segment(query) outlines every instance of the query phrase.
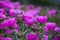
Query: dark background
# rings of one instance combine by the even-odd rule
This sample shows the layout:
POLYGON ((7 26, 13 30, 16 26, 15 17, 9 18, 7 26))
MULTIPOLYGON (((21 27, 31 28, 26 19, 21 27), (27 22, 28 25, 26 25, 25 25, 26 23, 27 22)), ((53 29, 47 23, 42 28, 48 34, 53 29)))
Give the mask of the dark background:
POLYGON ((52 7, 58 9, 60 9, 60 0, 11 0, 12 2, 19 1, 20 3, 21 4, 26 5, 31 4, 37 6, 39 5, 44 6, 52 7))

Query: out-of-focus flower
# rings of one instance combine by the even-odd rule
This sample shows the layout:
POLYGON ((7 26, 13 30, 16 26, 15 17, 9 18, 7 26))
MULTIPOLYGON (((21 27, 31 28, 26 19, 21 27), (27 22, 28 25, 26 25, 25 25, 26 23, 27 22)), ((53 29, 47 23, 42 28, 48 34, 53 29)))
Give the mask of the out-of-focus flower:
POLYGON ((42 7, 41 6, 36 6, 38 7, 35 9, 40 9, 41 11, 42 7))
POLYGON ((29 5, 28 4, 27 9, 30 10, 34 9, 34 6, 33 5, 29 5))
POLYGON ((10 3, 10 0, 3 0, 5 1, 3 2, 10 3))
POLYGON ((22 19, 23 17, 23 15, 18 15, 18 19, 22 19))
POLYGON ((19 25, 15 25, 14 33, 15 31, 17 33, 19 29, 19 25))
POLYGON ((12 40, 12 38, 6 37, 8 38, 1 37, 0 40, 12 40))
POLYGON ((58 27, 56 27, 55 30, 56 32, 60 32, 60 28, 58 27))
POLYGON ((5 24, 0 23, 0 29, 4 29, 8 27, 4 26, 5 24))
POLYGON ((4 1, 0 1, 0 7, 3 8, 4 6, 4 1))
POLYGON ((16 19, 14 18, 9 18, 8 20, 8 24, 10 27, 14 27, 16 23, 16 19))
POLYGON ((48 28, 46 27, 44 27, 43 30, 45 33, 48 32, 48 28))
POLYGON ((44 40, 48 40, 48 36, 47 35, 43 35, 42 39, 44 40))
POLYGON ((24 14, 24 19, 29 18, 30 19, 34 18, 33 15, 31 15, 27 13, 28 14, 24 14))
POLYGON ((34 19, 25 19, 24 22, 27 26, 32 26, 34 23, 34 19))
POLYGON ((60 40, 60 36, 55 36, 53 40, 60 40))
POLYGON ((20 9, 16 9, 15 12, 15 14, 19 14, 17 15, 21 14, 21 10, 20 9))
POLYGON ((16 23, 16 19, 14 18, 10 18, 8 19, 3 21, 2 24, 3 28, 5 26, 6 27, 10 27, 14 28, 14 27, 16 23))
POLYGON ((37 6, 36 11, 39 13, 41 11, 42 7, 41 6, 37 6))
POLYGON ((26 40, 39 40, 38 36, 36 35, 38 34, 33 33, 30 33, 26 34, 26 40))
POLYGON ((0 13, 5 14, 5 10, 4 9, 0 9, 0 13))
POLYGON ((34 16, 38 15, 39 11, 36 9, 32 10, 30 10, 25 13, 26 14, 33 15, 34 16))
POLYGON ((12 30, 5 30, 3 31, 7 34, 12 34, 12 30))
POLYGON ((18 10, 13 9, 10 9, 9 12, 9 16, 13 17, 17 15, 20 15, 21 14, 21 10, 16 9, 18 10))
POLYGON ((15 17, 15 11, 16 10, 13 9, 9 10, 9 16, 13 17, 14 15, 15 17))
POLYGON ((1 13, 0 15, 0 19, 2 19, 6 18, 6 15, 5 15, 1 13))
POLYGON ((34 16, 39 15, 37 14, 41 11, 40 10, 34 9, 35 10, 30 10, 30 14, 34 16))
POLYGON ((54 30, 56 26, 56 23, 52 22, 48 22, 48 24, 47 22, 45 26, 49 29, 47 30, 54 30))
POLYGON ((56 14, 57 10, 53 9, 49 11, 48 11, 47 15, 52 16, 56 14))
POLYGON ((6 9, 14 9, 14 6, 11 4, 5 3, 4 1, 3 6, 3 8, 6 9))
POLYGON ((12 2, 12 4, 16 9, 20 9, 21 7, 20 3, 18 1, 16 2, 12 2))
POLYGON ((37 16, 36 19, 37 22, 41 24, 42 24, 46 23, 47 19, 47 16, 37 16))

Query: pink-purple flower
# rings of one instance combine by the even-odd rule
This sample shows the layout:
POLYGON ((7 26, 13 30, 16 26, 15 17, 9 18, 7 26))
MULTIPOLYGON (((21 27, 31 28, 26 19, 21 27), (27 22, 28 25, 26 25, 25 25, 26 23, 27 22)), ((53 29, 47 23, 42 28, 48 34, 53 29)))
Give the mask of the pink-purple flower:
POLYGON ((8 38, 1 37, 0 40, 12 40, 12 38, 6 37, 8 38))
POLYGON ((32 26, 34 23, 35 22, 34 19, 25 19, 24 22, 27 26, 32 26))
POLYGON ((60 40, 60 36, 55 36, 53 40, 60 40))
POLYGON ((49 22, 45 24, 45 28, 46 26, 48 30, 54 30, 56 26, 56 23, 52 22, 49 22))
POLYGON ((1 23, 2 25, 0 26, 5 27, 9 28, 8 27, 14 28, 14 27, 16 23, 16 19, 14 18, 10 18, 5 20, 1 23))
POLYGON ((26 36, 26 40, 39 40, 39 36, 38 38, 37 34, 33 33, 27 33, 26 36))
POLYGON ((41 24, 42 24, 46 23, 47 19, 47 16, 37 16, 36 19, 37 22, 41 24))
POLYGON ((52 16, 56 14, 57 10, 53 9, 49 11, 48 11, 47 15, 52 16))
POLYGON ((48 40, 48 36, 46 35, 44 35, 42 36, 43 40, 48 40))
POLYGON ((55 30, 53 30, 60 33, 60 27, 55 27, 55 30))

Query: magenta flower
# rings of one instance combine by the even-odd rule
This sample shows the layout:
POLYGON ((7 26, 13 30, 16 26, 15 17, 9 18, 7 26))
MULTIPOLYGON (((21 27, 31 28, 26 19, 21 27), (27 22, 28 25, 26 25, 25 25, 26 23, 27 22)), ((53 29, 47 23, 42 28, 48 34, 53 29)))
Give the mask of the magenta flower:
POLYGON ((18 15, 18 19, 22 19, 23 17, 23 15, 18 15))
POLYGON ((40 11, 37 9, 33 9, 35 10, 30 10, 26 12, 25 11, 25 15, 33 15, 35 18, 36 14, 37 16, 40 11))
POLYGON ((60 40, 60 36, 55 36, 53 40, 60 40))
POLYGON ((32 15, 28 13, 26 14, 24 14, 24 19, 29 18, 29 19, 34 18, 33 15, 32 15))
POLYGON ((31 10, 35 7, 32 5, 28 5, 27 8, 29 10, 31 10))
POLYGON ((4 26, 6 24, 3 25, 1 22, 0 25, 0 29, 4 29, 8 27, 4 26))
POLYGON ((0 13, 5 14, 5 10, 4 9, 0 9, 0 13))
POLYGON ((10 18, 8 19, 7 19, 2 22, 2 26, 5 27, 10 27, 14 28, 14 27, 16 23, 16 19, 14 18, 10 18))
POLYGON ((13 2, 12 4, 16 9, 20 9, 21 7, 20 3, 18 2, 13 2))
POLYGON ((12 34, 12 30, 5 30, 3 31, 7 34, 12 34))
POLYGON ((31 15, 36 16, 37 16, 40 11, 41 10, 35 9, 33 10, 31 10, 29 11, 31 15))
POLYGON ((34 23, 34 19, 25 19, 24 22, 27 26, 32 26, 34 23))
POLYGON ((12 40, 12 38, 7 38, 1 37, 0 40, 12 40))
POLYGON ((48 36, 47 35, 43 35, 43 40, 48 40, 48 36))
POLYGON ((4 1, 0 1, 0 7, 2 7, 3 9, 4 5, 4 1))
POLYGON ((16 10, 13 9, 9 10, 9 16, 14 17, 12 16, 16 16, 15 11, 16 10))
POLYGON ((43 30, 44 32, 48 32, 48 28, 46 27, 44 27, 43 30))
POLYGON ((60 32, 60 27, 56 27, 55 30, 56 32, 60 32))
POLYGON ((49 29, 47 30, 54 30, 56 26, 56 23, 52 22, 48 22, 48 24, 47 22, 45 26, 49 29))
POLYGON ((53 9, 49 11, 48 11, 47 15, 52 16, 56 14, 57 10, 53 9))
POLYGON ((0 15, 0 19, 2 19, 6 18, 6 15, 5 15, 1 13, 0 15))
POLYGON ((16 9, 15 12, 16 16, 17 14, 20 15, 22 11, 20 9, 16 9))
POLYGON ((14 9, 14 6, 11 4, 5 3, 4 1, 3 8, 6 9, 14 9))
POLYGON ((5 1, 3 2, 10 3, 10 0, 3 0, 5 1))
POLYGON ((36 19, 37 22, 41 24, 42 24, 46 23, 47 19, 47 16, 37 16, 36 19))
POLYGON ((20 15, 21 14, 21 10, 10 9, 9 12, 9 16, 13 17, 17 15, 20 15))
POLYGON ((12 18, 8 19, 8 25, 11 27, 15 26, 16 22, 16 19, 15 18, 12 18))
POLYGON ((30 33, 26 34, 26 40, 39 40, 38 36, 36 35, 38 34, 33 33, 30 33))
POLYGON ((42 9, 42 7, 41 6, 37 6, 36 11, 39 13, 42 9))
POLYGON ((19 25, 15 25, 14 33, 15 31, 17 33, 19 29, 19 25))

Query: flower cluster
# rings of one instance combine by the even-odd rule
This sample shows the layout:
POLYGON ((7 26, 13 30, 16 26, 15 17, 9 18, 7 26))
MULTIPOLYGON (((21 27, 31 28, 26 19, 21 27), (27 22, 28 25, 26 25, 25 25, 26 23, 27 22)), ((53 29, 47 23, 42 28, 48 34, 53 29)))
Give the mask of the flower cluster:
MULTIPOLYGON (((59 33, 60 33, 60 27, 57 27, 58 26, 56 22, 53 21, 49 21, 49 18, 50 18, 56 15, 57 12, 57 9, 51 9, 51 10, 49 10, 48 12, 44 13, 43 12, 41 13, 42 10, 42 6, 37 6, 37 7, 34 7, 34 5, 28 5, 28 6, 21 5, 19 2, 12 2, 10 0, 0 0, 0 40, 60 40, 60 36, 59 35, 60 35, 59 33), (45 14, 44 16, 43 14, 45 14), (13 37, 13 36, 15 36, 13 37), (16 37, 14 38, 14 37, 16 37), (47 14, 46 14, 47 13, 47 14), (17 36, 16 35, 17 35, 17 36)), ((46 9, 45 9, 46 10, 46 9)), ((54 20, 54 19, 53 20, 54 20)))

